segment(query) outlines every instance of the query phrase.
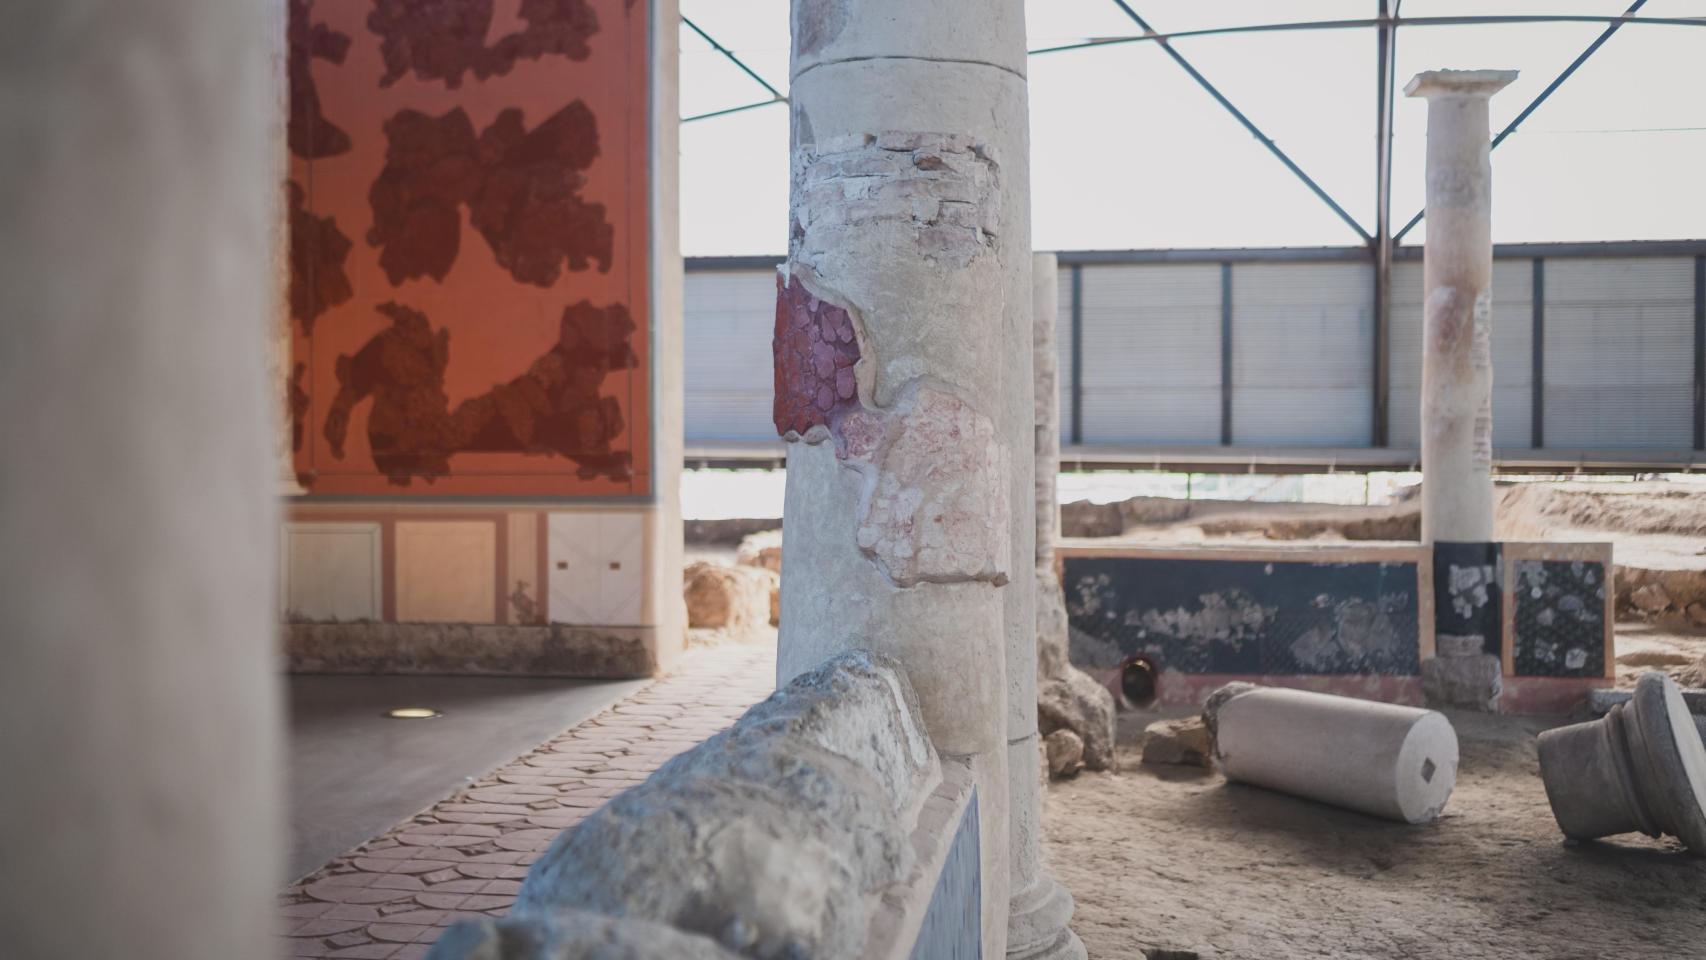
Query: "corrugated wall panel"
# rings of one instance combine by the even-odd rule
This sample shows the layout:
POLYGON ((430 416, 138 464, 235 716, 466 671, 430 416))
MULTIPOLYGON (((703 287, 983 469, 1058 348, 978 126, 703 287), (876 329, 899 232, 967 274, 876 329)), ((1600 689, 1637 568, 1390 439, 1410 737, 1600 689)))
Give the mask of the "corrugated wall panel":
POLYGON ((772 416, 773 389, 772 350, 775 310, 775 274, 774 270, 692 271, 685 276, 684 350, 686 403, 685 428, 687 440, 770 440, 776 437, 772 416))
POLYGON ((1220 268, 1218 264, 1180 264, 1084 266, 1082 283, 1083 349, 1083 427, 1085 443, 1153 443, 1218 444, 1220 439, 1220 268))
POLYGON ((1072 411, 1071 404, 1072 382, 1072 268, 1068 266, 1059 270, 1057 295, 1058 301, 1058 312, 1056 329, 1058 406, 1060 443, 1064 447, 1072 442, 1072 411))
MULTIPOLYGON (((1496 448, 1529 448, 1532 442, 1532 259, 1496 259, 1493 269, 1493 441, 1496 448)), ((1419 418, 1422 340, 1423 264, 1419 261, 1406 261, 1393 265, 1392 312, 1389 413, 1390 444, 1395 447, 1420 447, 1419 418)))
POLYGON ((1236 444, 1367 446, 1371 443, 1373 322, 1371 265, 1354 263, 1241 263, 1233 265, 1233 439, 1236 444))
POLYGON ((1547 260, 1545 273, 1544 416, 1546 446, 1558 448, 1611 449, 1657 448, 1688 449, 1692 444, 1693 266, 1691 257, 1547 260))

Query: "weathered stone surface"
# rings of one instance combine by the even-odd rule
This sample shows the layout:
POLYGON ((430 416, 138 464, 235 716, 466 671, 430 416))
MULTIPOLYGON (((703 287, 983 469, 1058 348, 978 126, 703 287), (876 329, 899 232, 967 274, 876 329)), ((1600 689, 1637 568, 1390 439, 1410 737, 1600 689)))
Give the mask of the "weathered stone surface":
POLYGON ((671 760, 647 781, 619 796, 556 840, 529 872, 513 914, 522 919, 569 908, 655 921, 717 939, 726 947, 752 958, 859 957, 880 892, 906 876, 911 867, 910 822, 941 772, 925 736, 911 688, 891 660, 850 651, 799 677, 722 734, 671 760))
POLYGON ((1049 775, 1055 778, 1069 777, 1077 774, 1083 767, 1084 742, 1078 735, 1069 729, 1061 728, 1043 737, 1043 744, 1049 775))
POLYGON ((770 623, 770 594, 780 581, 775 573, 758 567, 724 565, 699 560, 684 569, 684 597, 687 607, 689 625, 693 627, 741 629, 770 623))
POLYGON ((565 910, 517 917, 464 920, 449 928, 427 955, 427 960, 650 960, 667 957, 677 960, 737 960, 739 955, 726 950, 714 940, 643 919, 611 917, 583 911, 565 910))
POLYGON ((1087 674, 1069 667, 1063 675, 1039 678, 1038 695, 1038 726, 1045 737, 1059 730, 1071 730, 1082 743, 1084 764, 1094 770, 1106 770, 1112 767, 1115 754, 1114 729, 1114 707, 1111 693, 1087 674))
POLYGON ((903 586, 923 581, 987 580, 1005 584, 1010 568, 1011 509, 1006 483, 1010 457, 994 422, 953 394, 921 386, 894 409, 887 436, 870 457, 875 468, 856 533, 859 546, 880 563, 893 581, 903 586))
POLYGON ((738 564, 764 568, 780 574, 781 570, 782 534, 780 528, 753 533, 742 538, 737 548, 736 560, 738 564))
POLYGON ((1422 663, 1423 690, 1427 703, 1434 706, 1463 708, 1490 712, 1495 711, 1502 688, 1502 666, 1499 656, 1485 654, 1459 657, 1437 656, 1422 663))
POLYGON ((1061 506, 1061 534, 1067 537, 1118 537, 1124 531, 1124 517, 1119 503, 1097 504, 1087 500, 1079 500, 1061 506))
POLYGON ((1146 726, 1141 761, 1147 764, 1209 766, 1210 746, 1207 728, 1200 715, 1178 719, 1157 721, 1146 726))

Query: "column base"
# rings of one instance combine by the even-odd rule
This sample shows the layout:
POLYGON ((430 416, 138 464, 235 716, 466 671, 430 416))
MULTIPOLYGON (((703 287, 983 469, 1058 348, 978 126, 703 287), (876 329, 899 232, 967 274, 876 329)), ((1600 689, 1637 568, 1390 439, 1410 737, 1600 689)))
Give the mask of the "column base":
POLYGON ((1040 873, 1029 887, 1012 897, 1009 916, 1007 960, 1085 960, 1087 952, 1079 938, 1068 926, 1074 910, 1073 900, 1069 892, 1045 873, 1040 873))
POLYGON ((1678 688, 1670 677, 1655 671, 1639 678, 1631 701, 1616 705, 1600 720, 1544 731, 1538 738, 1540 771, 1550 805, 1561 832, 1573 839, 1584 840, 1637 831, 1655 837, 1666 834, 1679 838, 1694 856, 1706 856, 1706 752, 1678 688))

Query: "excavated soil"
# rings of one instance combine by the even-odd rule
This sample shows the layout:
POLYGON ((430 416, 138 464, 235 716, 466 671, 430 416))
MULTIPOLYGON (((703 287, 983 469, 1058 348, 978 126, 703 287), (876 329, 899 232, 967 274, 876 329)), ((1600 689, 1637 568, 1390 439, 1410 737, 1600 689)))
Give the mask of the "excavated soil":
MULTIPOLYGON (((1121 761, 1116 771, 1052 784, 1046 810, 1046 851, 1053 874, 1078 898, 1076 928, 1094 958, 1450 958, 1454 960, 1598 960, 1602 958, 1706 958, 1706 860, 1688 857, 1673 843, 1633 836, 1567 846, 1555 827, 1539 776, 1533 735, 1558 720, 1453 714, 1463 753, 1457 787, 1443 817, 1431 825, 1404 826, 1226 781, 1209 770, 1140 766, 1141 728, 1157 715, 1139 712, 1121 716, 1121 761)), ((1663 670, 1687 686, 1706 686, 1706 627, 1693 604, 1706 604, 1706 486, 1677 484, 1531 483, 1500 486, 1496 535, 1504 539, 1611 540, 1618 569, 1617 671, 1620 685, 1648 670, 1663 670)), ((1142 500, 1066 508, 1072 533, 1161 542, 1413 540, 1419 537, 1419 509, 1414 500, 1384 507, 1142 500)))
POLYGON ((1343 958, 1439 960, 1673 960, 1706 956, 1706 860, 1689 857, 1674 844, 1631 835, 1602 842, 1566 846, 1552 820, 1540 780, 1533 737, 1547 722, 1521 718, 1452 715, 1463 751, 1457 787, 1441 819, 1430 825, 1400 825, 1227 781, 1215 773, 1187 767, 1143 767, 1136 762, 1142 727, 1155 714, 1127 714, 1122 720, 1121 762, 1116 773, 1086 775, 1050 786, 1045 819, 1045 853, 1051 871, 1077 898, 1076 928, 1092 958, 1343 958))

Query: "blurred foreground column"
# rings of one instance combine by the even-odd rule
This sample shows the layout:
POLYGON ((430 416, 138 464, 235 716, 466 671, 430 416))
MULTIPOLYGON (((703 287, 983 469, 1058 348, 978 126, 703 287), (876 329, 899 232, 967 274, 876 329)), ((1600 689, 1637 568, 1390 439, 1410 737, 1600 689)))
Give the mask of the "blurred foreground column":
POLYGON ((1008 651, 1003 624, 1031 610, 1026 597, 1004 594, 1024 571, 1030 532, 1013 528, 1030 494, 1029 448, 1014 450, 1019 404, 1028 410, 1031 295, 1025 30, 1022 0, 978 0, 954 5, 901 0, 796 0, 792 5, 792 173, 789 259, 778 282, 774 419, 788 446, 778 680, 784 682, 845 648, 867 648, 898 658, 917 692, 931 740, 945 759, 970 762, 978 780, 983 956, 1005 953, 1008 903, 1008 651), (1004 377, 1024 376, 1023 397, 1008 394, 1004 377))
POLYGON ((279 292, 272 248, 282 143, 277 91, 284 5, 180 0, 133 4, 65 0, 9 8, 0 66, 0 297, 5 346, 0 352, 0 599, 6 612, 6 661, 0 675, 0 954, 21 958, 125 957, 137 960, 229 960, 269 956, 273 896, 282 877, 273 601, 276 471, 273 391, 265 377, 268 326, 279 292))
POLYGON ((1488 98, 1516 78, 1516 71, 1485 70, 1469 71, 1442 70, 1419 73, 1405 88, 1406 95, 1428 99, 1424 269, 1424 333, 1421 405, 1421 453, 1423 475, 1422 541, 1481 542, 1493 540, 1493 506, 1491 416, 1491 185, 1488 98))

